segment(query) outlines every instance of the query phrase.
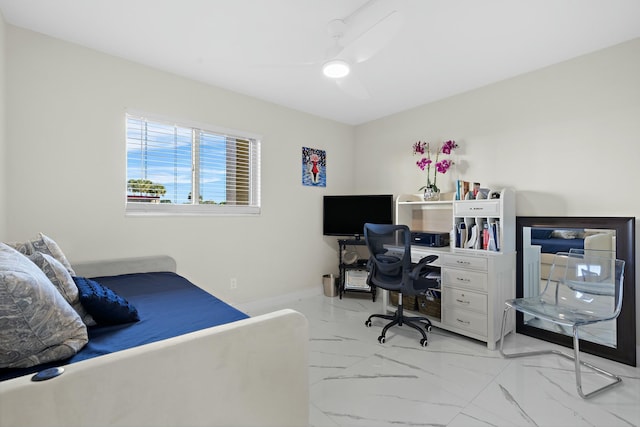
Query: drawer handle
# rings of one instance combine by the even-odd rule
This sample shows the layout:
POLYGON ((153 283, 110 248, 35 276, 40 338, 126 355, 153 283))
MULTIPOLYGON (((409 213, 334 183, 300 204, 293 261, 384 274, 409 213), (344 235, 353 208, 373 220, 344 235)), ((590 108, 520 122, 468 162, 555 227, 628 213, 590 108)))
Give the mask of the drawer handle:
POLYGON ((469 265, 472 264, 468 261, 456 260, 457 265, 458 264, 465 265, 469 265))
POLYGON ((465 321, 458 318, 456 318, 457 322, 467 325, 470 325, 471 322, 469 321, 465 321))
POLYGON ((462 299, 456 299, 456 303, 457 302, 464 304, 470 304, 470 301, 460 300, 462 299))
POLYGON ((456 280, 460 282, 470 282, 470 279, 461 277, 456 277, 456 280))

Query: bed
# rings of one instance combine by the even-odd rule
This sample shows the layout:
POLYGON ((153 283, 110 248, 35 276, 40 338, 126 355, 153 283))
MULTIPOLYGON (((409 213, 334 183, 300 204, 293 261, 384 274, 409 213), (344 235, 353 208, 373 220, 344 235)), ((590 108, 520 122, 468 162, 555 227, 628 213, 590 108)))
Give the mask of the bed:
POLYGON ((610 251, 615 250, 615 236, 611 230, 587 229, 566 229, 544 228, 535 227, 531 229, 531 246, 539 247, 540 271, 540 278, 545 281, 549 276, 554 254, 560 252, 568 252, 572 249, 599 250, 603 250, 610 251))
POLYGON ((541 253, 549 253, 554 254, 558 252, 569 252, 570 249, 584 249, 584 232, 581 230, 558 230, 551 228, 535 228, 531 230, 531 241, 532 245, 539 245, 541 248, 541 253))
POLYGON ((0 422, 0 426, 92 426, 102 425, 125 426, 233 426, 237 425, 298 426, 308 424, 308 326, 305 317, 292 310, 282 310, 260 316, 250 317, 207 293, 176 273, 175 261, 169 257, 162 256, 77 264, 72 265, 76 276, 103 285, 135 307, 140 320, 120 324, 87 326, 88 343, 70 358, 36 366, 0 369, 0 422), (64 373, 46 381, 32 381, 33 375, 53 366, 63 366, 64 373))

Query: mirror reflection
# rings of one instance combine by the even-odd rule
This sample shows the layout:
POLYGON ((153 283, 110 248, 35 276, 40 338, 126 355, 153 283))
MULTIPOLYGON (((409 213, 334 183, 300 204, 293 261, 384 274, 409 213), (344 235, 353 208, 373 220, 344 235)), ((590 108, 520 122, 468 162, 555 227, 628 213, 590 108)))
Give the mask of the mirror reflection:
MULTIPOLYGON (((551 268, 555 254, 560 252, 581 251, 594 251, 616 258, 616 230, 610 229, 539 227, 522 227, 522 250, 523 262, 522 269, 523 297, 531 297, 539 295, 546 286, 554 286, 558 279, 551 268)), ((609 347, 617 348, 617 324, 616 319, 609 321, 581 327, 581 339, 586 340, 609 347)), ((523 321, 525 325, 542 329, 572 337, 572 331, 570 327, 555 324, 525 315, 523 321)), ((601 304, 614 304, 614 298, 602 298, 601 304)))

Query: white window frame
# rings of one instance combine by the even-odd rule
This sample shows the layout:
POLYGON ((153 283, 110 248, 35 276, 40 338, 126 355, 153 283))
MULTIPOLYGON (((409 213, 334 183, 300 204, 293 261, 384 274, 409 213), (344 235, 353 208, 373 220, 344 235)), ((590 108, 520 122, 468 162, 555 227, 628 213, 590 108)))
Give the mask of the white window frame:
POLYGON ((199 173, 199 162, 198 158, 199 148, 197 143, 192 148, 193 153, 192 194, 193 204, 139 203, 128 202, 127 183, 130 177, 126 176, 124 188, 125 216, 187 216, 191 215, 198 216, 224 215, 241 216, 255 216, 261 214, 261 193, 260 189, 261 177, 260 158, 261 136, 256 134, 224 128, 217 126, 185 120, 177 120, 153 114, 128 110, 125 115, 125 164, 128 172, 127 139, 127 121, 129 117, 145 120, 151 122, 173 125, 184 128, 189 128, 196 133, 203 132, 240 139, 249 140, 251 144, 251 148, 249 196, 250 201, 249 205, 217 204, 198 204, 199 196, 199 190, 194 187, 193 176, 199 173))

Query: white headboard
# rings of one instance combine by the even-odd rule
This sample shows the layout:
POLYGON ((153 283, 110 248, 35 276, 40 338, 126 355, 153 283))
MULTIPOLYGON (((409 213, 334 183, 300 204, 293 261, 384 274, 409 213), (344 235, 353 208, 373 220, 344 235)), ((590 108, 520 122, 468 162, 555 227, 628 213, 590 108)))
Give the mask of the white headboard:
POLYGON ((158 255, 156 256, 138 257, 118 259, 72 263, 72 266, 77 276, 86 277, 92 277, 111 276, 125 274, 168 271, 169 272, 176 272, 177 267, 176 262, 172 257, 165 255, 158 255))

